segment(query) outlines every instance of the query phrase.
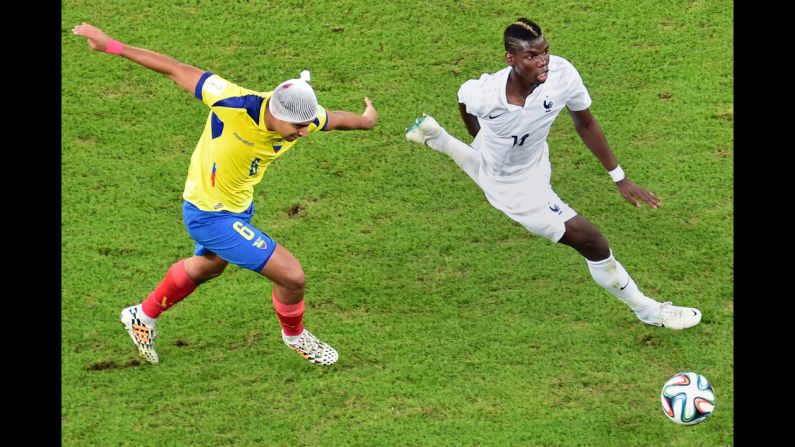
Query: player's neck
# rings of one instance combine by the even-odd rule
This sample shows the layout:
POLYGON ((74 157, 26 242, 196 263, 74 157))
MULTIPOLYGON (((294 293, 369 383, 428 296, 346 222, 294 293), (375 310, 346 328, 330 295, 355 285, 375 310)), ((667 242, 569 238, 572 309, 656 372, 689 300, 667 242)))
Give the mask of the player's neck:
POLYGON ((524 106, 525 100, 539 85, 538 83, 530 83, 522 79, 511 70, 506 87, 506 97, 509 103, 517 105, 524 106))

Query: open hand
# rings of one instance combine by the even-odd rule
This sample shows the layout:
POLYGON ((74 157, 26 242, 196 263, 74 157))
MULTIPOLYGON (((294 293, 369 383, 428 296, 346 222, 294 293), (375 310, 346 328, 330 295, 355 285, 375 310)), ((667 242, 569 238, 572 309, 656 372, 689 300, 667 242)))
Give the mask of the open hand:
POLYGON ((364 99, 366 106, 365 110, 361 116, 366 119, 367 123, 367 129, 374 127, 377 121, 378 114, 372 102, 369 97, 365 97, 364 99))
POLYGON ((112 39, 105 34, 102 30, 85 22, 72 28, 72 32, 76 35, 85 37, 90 48, 96 51, 105 51, 107 43, 112 39))
POLYGON ((621 194, 625 199, 636 207, 641 207, 639 200, 643 201, 654 209, 661 205, 662 199, 653 193, 648 191, 644 188, 636 184, 626 177, 618 182, 616 184, 621 194))

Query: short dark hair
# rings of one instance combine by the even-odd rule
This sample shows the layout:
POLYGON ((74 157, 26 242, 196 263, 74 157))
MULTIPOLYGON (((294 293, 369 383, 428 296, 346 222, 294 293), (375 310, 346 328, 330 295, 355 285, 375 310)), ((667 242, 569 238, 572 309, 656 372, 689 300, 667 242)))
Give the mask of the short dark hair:
POLYGON ((531 41, 543 36, 540 26, 528 19, 524 18, 518 18, 517 20, 506 28, 504 32, 504 40, 505 50, 508 52, 513 52, 519 49, 518 41, 531 41))

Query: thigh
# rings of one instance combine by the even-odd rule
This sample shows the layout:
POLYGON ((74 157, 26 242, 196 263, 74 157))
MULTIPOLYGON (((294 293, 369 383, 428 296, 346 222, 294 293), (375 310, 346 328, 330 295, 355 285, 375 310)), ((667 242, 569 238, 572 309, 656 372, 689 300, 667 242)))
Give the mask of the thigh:
POLYGON ((303 283, 304 279, 304 273, 301 264, 293 254, 280 244, 276 244, 275 250, 273 254, 261 270, 260 273, 264 276, 279 284, 287 285, 292 284, 297 286, 297 283, 303 283))
POLYGON ((550 185, 534 181, 503 185, 487 185, 483 188, 487 198, 491 204, 532 233, 546 238, 553 242, 558 242, 566 231, 566 222, 578 214, 553 191, 550 185))
POLYGON ((480 153, 476 151, 471 151, 466 157, 459 165, 462 170, 476 183, 478 183, 478 180, 481 163, 482 158, 480 153))

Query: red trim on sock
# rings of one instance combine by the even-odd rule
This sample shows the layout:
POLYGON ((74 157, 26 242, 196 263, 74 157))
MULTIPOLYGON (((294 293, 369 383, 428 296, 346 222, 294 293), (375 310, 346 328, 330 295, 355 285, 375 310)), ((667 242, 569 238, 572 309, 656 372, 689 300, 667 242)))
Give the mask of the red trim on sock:
POLYGON ((304 300, 294 304, 286 304, 281 302, 277 299, 275 289, 272 293, 272 301, 284 333, 288 336, 295 336, 301 334, 303 327, 302 320, 305 308, 305 304, 304 300))
POLYGON ((145 314, 152 318, 156 318, 163 312, 192 293, 198 287, 189 277, 185 269, 185 260, 184 259, 177 262, 170 267, 165 277, 155 289, 142 303, 142 309, 145 314))

